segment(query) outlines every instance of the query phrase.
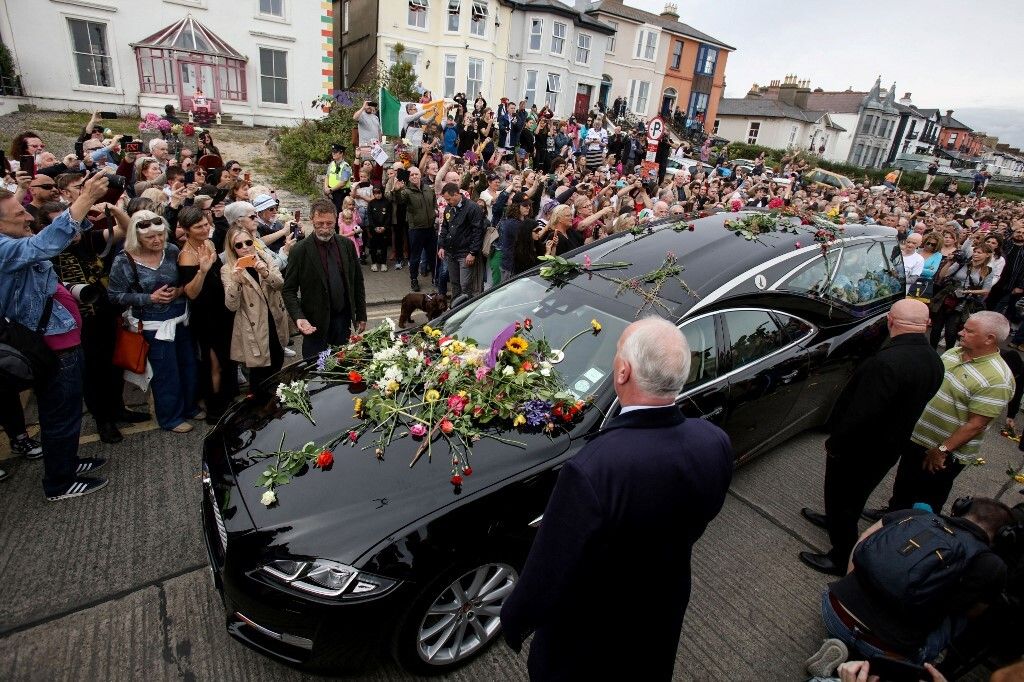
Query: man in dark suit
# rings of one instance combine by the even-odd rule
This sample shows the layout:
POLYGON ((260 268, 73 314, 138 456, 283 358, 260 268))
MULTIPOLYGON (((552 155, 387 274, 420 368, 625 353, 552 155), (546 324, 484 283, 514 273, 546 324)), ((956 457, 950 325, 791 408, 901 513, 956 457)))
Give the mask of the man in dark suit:
POLYGON ((282 294, 289 313, 303 337, 303 358, 314 357, 331 346, 347 343, 353 324, 360 333, 365 330, 367 317, 363 276, 353 242, 336 234, 337 215, 333 202, 322 198, 311 205, 311 218, 314 228, 314 238, 301 240, 291 250, 282 294))
POLYGON ((825 445, 827 454, 824 490, 825 514, 804 507, 801 512, 806 519, 828 531, 832 548, 828 554, 801 552, 798 558, 807 565, 826 574, 845 575, 849 558, 858 537, 858 519, 871 493, 898 460, 924 407, 937 391, 943 380, 944 366, 925 335, 929 320, 929 308, 920 301, 905 298, 894 305, 886 317, 890 339, 875 356, 864 361, 853 375, 834 406, 831 433, 825 445))
POLYGON ((529 669, 532 680, 607 679, 670 680, 684 616, 691 591, 691 549, 723 505, 733 470, 733 451, 726 433, 704 420, 685 418, 674 402, 689 373, 690 351, 680 330, 662 318, 649 318, 630 324, 620 337, 611 375, 623 411, 595 438, 563 466, 519 581, 500 612, 508 645, 518 651, 527 636, 536 633, 530 648, 529 669))
POLYGON ((442 195, 447 204, 444 211, 443 221, 439 236, 438 257, 447 261, 449 280, 452 286, 452 296, 453 300, 465 292, 472 296, 482 291, 481 265, 478 261, 481 257, 485 232, 485 224, 483 212, 477 204, 463 196, 458 185, 454 183, 446 183, 442 189, 442 195))

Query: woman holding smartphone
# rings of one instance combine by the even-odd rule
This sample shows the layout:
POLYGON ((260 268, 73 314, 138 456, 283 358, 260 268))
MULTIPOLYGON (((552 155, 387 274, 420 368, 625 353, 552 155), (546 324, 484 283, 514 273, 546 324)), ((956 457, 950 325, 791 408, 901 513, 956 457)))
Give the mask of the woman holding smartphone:
POLYGON ((253 235, 242 226, 234 226, 227 232, 224 264, 221 271, 226 307, 235 313, 231 343, 231 359, 244 364, 249 368, 250 385, 255 392, 267 391, 266 381, 282 368, 288 337, 288 318, 282 295, 283 279, 281 272, 268 253, 255 250, 253 235))
POLYGON ((148 359, 153 371, 152 384, 156 417, 162 429, 185 434, 193 429, 188 419, 203 419, 207 415, 196 406, 196 358, 188 322, 188 310, 180 280, 177 260, 179 253, 178 247, 168 242, 169 228, 163 217, 144 209, 133 214, 122 252, 114 259, 109 280, 108 296, 116 303, 131 308, 131 316, 141 321, 143 334, 149 345, 148 359))

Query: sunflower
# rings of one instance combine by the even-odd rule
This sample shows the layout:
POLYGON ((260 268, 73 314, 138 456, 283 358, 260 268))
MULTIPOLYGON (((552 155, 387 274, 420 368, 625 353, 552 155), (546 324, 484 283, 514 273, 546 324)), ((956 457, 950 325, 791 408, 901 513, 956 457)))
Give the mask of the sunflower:
POLYGON ((436 389, 431 389, 425 392, 424 398, 426 402, 434 402, 440 398, 440 394, 436 389))
POLYGON ((520 355, 527 351, 529 347, 529 343, 522 337, 515 336, 506 341, 505 348, 516 355, 520 355))
POLYGON ((601 324, 595 319, 591 319, 591 325, 594 333, 596 334, 600 332, 602 328, 601 324))

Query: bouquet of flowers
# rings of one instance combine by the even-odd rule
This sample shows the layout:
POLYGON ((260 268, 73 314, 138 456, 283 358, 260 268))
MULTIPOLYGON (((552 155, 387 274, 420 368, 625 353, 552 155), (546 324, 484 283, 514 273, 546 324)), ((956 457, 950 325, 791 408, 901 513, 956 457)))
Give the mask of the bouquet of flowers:
MULTIPOLYGON (((486 346, 427 326, 413 334, 399 334, 392 319, 362 336, 353 336, 347 345, 322 352, 317 359, 314 375, 323 382, 349 384, 367 395, 353 397, 353 412, 359 424, 324 447, 310 443, 301 450, 270 453, 279 463, 267 469, 256 484, 272 491, 327 451, 334 461, 331 445, 343 444, 368 450, 381 460, 394 440, 408 437, 420 442, 408 466, 412 467, 425 455, 431 460, 436 445, 447 446, 444 453, 451 465, 449 481, 458 491, 471 470, 472 445, 485 437, 522 448, 526 445, 501 435, 510 431, 533 431, 551 433, 578 418, 588 403, 570 392, 555 367, 563 359, 568 345, 584 334, 600 334, 601 324, 596 320, 557 349, 545 338, 536 336, 531 318, 511 323, 486 346)), ((278 386, 279 401, 313 419, 306 381, 296 381, 278 386)), ((265 505, 276 504, 276 495, 266 497, 265 505)))

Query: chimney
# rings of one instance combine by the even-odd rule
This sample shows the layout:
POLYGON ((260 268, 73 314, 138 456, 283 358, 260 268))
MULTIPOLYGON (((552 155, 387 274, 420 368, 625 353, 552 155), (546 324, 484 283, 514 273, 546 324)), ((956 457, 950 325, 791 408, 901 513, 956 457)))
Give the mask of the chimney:
POLYGON ((946 115, 948 118, 952 118, 954 110, 950 109, 946 111, 946 115))
POLYGON ((660 17, 676 21, 679 21, 678 7, 676 3, 668 2, 670 3, 666 3, 665 8, 661 14, 659 15, 660 17))
POLYGON ((911 93, 907 91, 899 101, 899 103, 905 106, 912 106, 911 93))
POLYGON ((778 101, 793 105, 795 101, 796 92, 798 88, 797 79, 796 75, 787 75, 779 89, 778 101))
POLYGON ((748 98, 761 98, 761 91, 757 83, 754 83, 751 87, 746 96, 748 98))
POLYGON ((801 109, 807 109, 808 100, 810 92, 810 87, 809 89, 810 81, 808 80, 799 81, 798 87, 794 94, 794 105, 801 109))

